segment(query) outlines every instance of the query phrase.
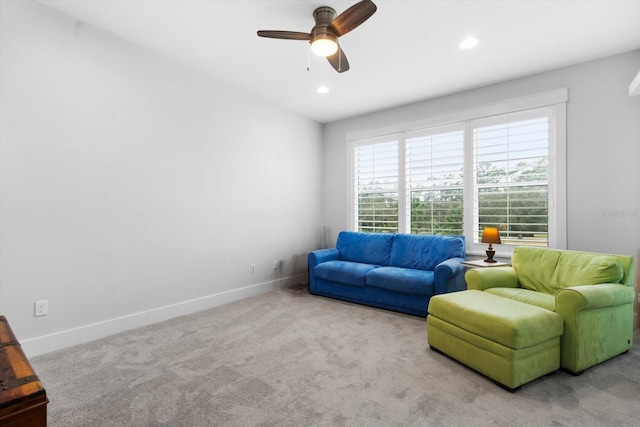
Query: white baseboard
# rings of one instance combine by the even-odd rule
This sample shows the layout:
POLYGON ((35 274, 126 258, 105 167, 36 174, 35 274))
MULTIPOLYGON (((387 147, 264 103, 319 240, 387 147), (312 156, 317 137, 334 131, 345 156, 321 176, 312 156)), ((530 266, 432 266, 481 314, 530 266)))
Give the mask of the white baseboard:
POLYGON ((91 341, 121 332, 181 316, 190 314, 217 306, 279 289, 285 286, 307 282, 307 274, 299 274, 297 275, 249 286, 182 302, 104 321, 85 325, 75 328, 25 340, 21 342, 22 349, 28 358, 91 341))

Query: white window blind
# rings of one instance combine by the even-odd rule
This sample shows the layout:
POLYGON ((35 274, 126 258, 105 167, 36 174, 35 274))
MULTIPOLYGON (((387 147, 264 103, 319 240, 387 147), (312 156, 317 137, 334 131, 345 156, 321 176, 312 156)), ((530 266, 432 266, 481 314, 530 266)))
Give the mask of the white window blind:
POLYGON ((504 255, 520 245, 530 245, 566 248, 566 104, 568 93, 566 88, 530 95, 449 113, 415 122, 395 124, 376 129, 361 129, 347 134, 348 178, 348 229, 369 232, 392 232, 422 234, 465 234, 468 253, 484 253, 487 245, 480 242, 482 230, 487 226, 499 227, 503 244, 496 249, 504 255))
POLYGON ((355 214, 356 230, 363 232, 386 232, 393 233, 398 232, 398 213, 399 199, 398 140, 367 143, 356 146, 354 150, 355 214))
POLYGON ((502 115, 486 119, 471 121, 471 128, 473 143, 473 191, 474 221, 473 234, 474 242, 479 243, 483 227, 499 227, 503 244, 548 246, 549 237, 549 132, 550 110, 545 108, 525 112, 502 115))
POLYGON ((438 129, 409 133, 406 138, 406 183, 407 192, 405 213, 406 211, 407 230, 414 234, 436 234, 459 235, 463 234, 464 147, 464 129, 459 125, 456 129, 438 129))

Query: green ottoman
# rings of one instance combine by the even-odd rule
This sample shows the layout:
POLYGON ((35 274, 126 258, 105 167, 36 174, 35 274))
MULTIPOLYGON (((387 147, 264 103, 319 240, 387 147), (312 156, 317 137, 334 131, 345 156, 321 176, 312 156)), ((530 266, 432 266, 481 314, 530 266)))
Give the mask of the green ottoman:
POLYGON ((458 292, 438 295, 431 298, 428 309, 427 324, 428 343, 432 349, 445 354, 492 379, 499 384, 511 391, 517 390, 521 385, 559 369, 560 365, 560 337, 563 332, 563 321, 560 315, 548 310, 474 289, 458 292))

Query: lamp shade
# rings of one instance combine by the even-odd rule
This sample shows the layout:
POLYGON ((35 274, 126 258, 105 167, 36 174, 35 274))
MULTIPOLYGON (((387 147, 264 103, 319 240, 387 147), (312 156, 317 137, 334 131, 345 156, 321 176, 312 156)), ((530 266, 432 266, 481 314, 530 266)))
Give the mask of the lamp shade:
POLYGON ((496 244, 501 244, 501 241, 499 232, 498 228, 492 227, 485 227, 483 231, 481 242, 483 243, 496 244))

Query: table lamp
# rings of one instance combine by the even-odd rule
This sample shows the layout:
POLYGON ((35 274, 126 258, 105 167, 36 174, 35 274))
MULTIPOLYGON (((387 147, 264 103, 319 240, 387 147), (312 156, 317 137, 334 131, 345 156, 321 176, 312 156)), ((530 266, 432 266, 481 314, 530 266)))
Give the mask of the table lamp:
POLYGON ((492 244, 501 244, 501 241, 498 228, 492 227, 485 227, 483 231, 481 242, 484 243, 490 243, 487 251, 486 252, 488 258, 483 261, 489 263, 494 263, 497 261, 493 259, 495 252, 493 249, 492 244))

